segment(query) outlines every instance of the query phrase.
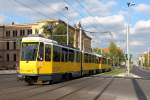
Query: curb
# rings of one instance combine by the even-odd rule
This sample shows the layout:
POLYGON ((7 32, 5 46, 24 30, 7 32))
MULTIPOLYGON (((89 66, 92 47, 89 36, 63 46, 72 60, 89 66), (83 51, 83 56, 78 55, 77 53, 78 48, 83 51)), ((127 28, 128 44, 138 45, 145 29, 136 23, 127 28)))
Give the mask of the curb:
POLYGON ((114 76, 120 77, 124 77, 135 78, 142 78, 140 76, 130 73, 129 75, 126 73, 122 73, 114 76))
POLYGON ((17 74, 17 71, 15 70, 0 70, 0 75, 8 75, 13 74, 17 74))

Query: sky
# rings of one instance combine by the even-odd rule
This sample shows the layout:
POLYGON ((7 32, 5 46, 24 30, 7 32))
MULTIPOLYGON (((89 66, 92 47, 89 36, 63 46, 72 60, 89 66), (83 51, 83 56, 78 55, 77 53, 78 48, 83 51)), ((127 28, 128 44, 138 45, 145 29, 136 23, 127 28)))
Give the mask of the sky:
POLYGON ((128 23, 130 25, 129 40, 129 51, 135 56, 139 55, 148 50, 150 46, 150 0, 0 0, 0 24, 11 24, 11 22, 14 22, 20 24, 28 23, 32 23, 43 19, 60 19, 65 21, 69 20, 69 24, 73 26, 74 25, 79 23, 79 21, 82 25, 83 29, 88 31, 95 32, 97 33, 87 33, 92 39, 92 47, 96 47, 101 48, 107 47, 109 43, 112 39, 116 44, 126 52, 126 39, 127 27, 128 23), (127 2, 131 2, 136 4, 135 5, 130 7, 127 6, 127 2), (108 33, 105 32, 111 32, 112 36, 108 33), (65 9, 65 7, 68 7, 68 10, 65 9))

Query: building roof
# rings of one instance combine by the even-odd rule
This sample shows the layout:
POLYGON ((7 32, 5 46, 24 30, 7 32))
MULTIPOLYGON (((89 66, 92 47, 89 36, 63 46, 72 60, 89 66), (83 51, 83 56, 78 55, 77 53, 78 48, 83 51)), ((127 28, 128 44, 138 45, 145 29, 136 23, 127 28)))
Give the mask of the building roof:
POLYGON ((12 24, 14 25, 10 24, 8 25, 0 25, 0 27, 8 27, 6 28, 13 27, 18 27, 16 28, 20 27, 21 29, 21 27, 25 28, 23 27, 30 28, 31 28, 31 24, 12 24))
POLYGON ((109 53, 109 48, 100 48, 104 51, 102 52, 109 53))

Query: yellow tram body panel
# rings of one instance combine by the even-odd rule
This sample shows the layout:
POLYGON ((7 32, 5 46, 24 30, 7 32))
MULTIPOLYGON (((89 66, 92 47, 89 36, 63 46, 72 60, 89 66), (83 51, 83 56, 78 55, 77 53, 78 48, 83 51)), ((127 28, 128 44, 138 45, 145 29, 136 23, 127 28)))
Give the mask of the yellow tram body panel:
POLYGON ((81 64, 81 63, 65 62, 53 62, 53 68, 52 69, 53 73, 61 73, 72 72, 76 72, 80 71, 81 66, 80 68, 81 64))
POLYGON ((35 61, 20 61, 20 68, 19 73, 22 74, 37 74, 37 62, 35 61))
POLYGON ((43 61, 43 62, 38 61, 37 64, 37 68, 39 72, 39 74, 52 74, 53 73, 52 68, 52 62, 50 61, 51 62, 47 62, 43 61))
POLYGON ((99 69, 99 64, 93 63, 83 63, 83 70, 94 70, 99 69))
POLYGON ((110 65, 106 64, 101 64, 101 69, 110 69, 112 67, 110 65))
POLYGON ((20 61, 20 72, 18 73, 23 74, 51 74, 52 72, 52 62, 47 62, 33 61, 20 61))

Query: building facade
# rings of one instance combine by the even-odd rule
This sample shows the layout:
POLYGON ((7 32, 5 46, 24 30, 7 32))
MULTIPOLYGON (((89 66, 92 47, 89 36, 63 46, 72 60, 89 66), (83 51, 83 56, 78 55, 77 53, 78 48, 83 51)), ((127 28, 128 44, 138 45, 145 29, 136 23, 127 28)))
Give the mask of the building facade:
MULTIPOLYGON (((30 24, 23 24, 25 25, 18 24, 6 25, 1 25, 0 28, 0 69, 15 69, 18 65, 20 54, 20 42, 22 38, 23 37, 28 36, 30 34, 38 34, 38 33, 42 34, 43 32, 42 26, 49 22, 53 24, 64 23, 62 24, 67 25, 66 23, 60 20, 45 20, 30 24)), ((69 35, 73 37, 73 47, 75 48, 79 48, 80 44, 80 41, 79 28, 75 27, 73 27, 69 25, 69 35)), ((87 52, 91 52, 91 38, 87 36, 85 32, 82 32, 82 50, 86 51, 87 52)))
POLYGON ((143 54, 138 57, 138 62, 140 66, 146 67, 150 67, 150 52, 144 52, 143 54))
POLYGON ((0 69, 14 69, 16 67, 16 63, 18 63, 19 59, 20 48, 20 44, 19 44, 22 37, 26 36, 30 34, 32 34, 32 30, 30 25, 6 25, 4 26, 0 26, 0 69))

